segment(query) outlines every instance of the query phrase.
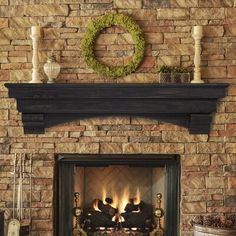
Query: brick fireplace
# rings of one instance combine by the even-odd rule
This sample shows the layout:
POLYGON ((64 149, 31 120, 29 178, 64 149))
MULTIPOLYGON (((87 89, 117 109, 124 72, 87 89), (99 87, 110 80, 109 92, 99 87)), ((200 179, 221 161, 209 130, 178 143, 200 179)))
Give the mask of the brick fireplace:
MULTIPOLYGON (((235 103, 236 95, 235 78, 236 74, 235 57, 236 48, 235 41, 235 4, 233 0, 220 1, 144 0, 102 0, 98 1, 88 0, 73 1, 69 0, 58 1, 32 0, 0 0, 0 167, 0 210, 12 209, 12 172, 14 153, 33 154, 33 183, 32 236, 52 236, 55 229, 54 220, 55 220, 53 199, 55 195, 54 180, 55 155, 64 153, 82 155, 127 155, 134 154, 151 155, 168 154, 180 156, 181 171, 180 198, 180 235, 185 236, 192 236, 192 227, 190 221, 195 215, 222 214, 228 214, 236 211, 236 147, 235 143, 236 131, 236 114, 235 103), (189 134, 189 127, 171 123, 156 118, 125 115, 108 115, 104 117, 94 117, 79 119, 62 123, 45 128, 45 134, 25 134, 21 115, 16 108, 16 100, 9 97, 5 83, 27 83, 31 78, 31 43, 29 30, 32 25, 40 23, 43 27, 44 34, 40 47, 40 58, 41 66, 45 63, 47 54, 53 47, 62 67, 62 71, 56 83, 87 83, 91 84, 102 83, 158 83, 158 76, 155 68, 162 64, 179 66, 191 68, 193 64, 194 44, 191 34, 192 26, 199 24, 204 26, 204 37, 202 41, 202 79, 208 83, 230 83, 226 98, 221 99, 214 114, 209 134, 189 134), (89 69, 80 57, 80 41, 90 19, 114 9, 132 16, 144 30, 147 47, 144 60, 140 67, 135 73, 115 81, 98 75, 89 69)), ((113 45, 117 37, 112 30, 101 36, 98 40, 96 49, 102 60, 117 63, 117 58, 121 50, 130 46, 118 45, 118 51, 108 49, 117 47, 113 45), (107 38, 106 44, 102 41, 107 38), (110 43, 109 48, 105 46, 110 43)), ((42 71, 40 76, 45 77, 42 71)), ((128 36, 124 35, 124 41, 128 36)))
MULTIPOLYGON (((76 155, 76 151, 71 151, 72 155, 61 155, 56 159, 53 178, 54 183, 52 187, 54 199, 53 204, 53 210, 54 222, 53 227, 54 235, 71 235, 74 230, 79 229, 85 234, 91 235, 118 233, 123 234, 147 235, 156 229, 162 227, 166 236, 172 236, 179 235, 179 219, 180 211, 179 207, 180 179, 180 157, 168 151, 166 156, 160 151, 153 155, 127 153, 112 155, 105 155, 101 152, 97 155, 76 155), (165 213, 160 225, 159 219, 153 215, 158 210, 165 213), (79 217, 71 213, 79 208, 82 212, 79 217), (162 202, 162 207, 158 205, 158 201, 162 202), (163 196, 162 201, 156 196, 163 196), (97 180, 102 179, 103 184, 97 180), (75 200, 76 205, 72 206, 75 200), (120 174, 116 174, 118 169, 120 174), (131 205, 133 210, 129 210, 131 205), (107 196, 110 200, 106 201, 107 196)), ((154 119, 159 119, 186 127, 188 132, 196 134, 208 134, 212 120, 212 113, 216 111, 216 102, 225 95, 227 84, 196 85, 182 85, 126 84, 94 84, 67 84, 46 85, 28 84, 4 84, 9 90, 9 97, 16 98, 18 111, 22 112, 22 120, 25 134, 44 134, 47 128, 68 121, 78 120, 85 121, 91 117, 102 116, 101 121, 107 117, 121 114, 126 117, 150 117, 154 119)))
MULTIPOLYGON (((200 124, 195 122, 191 126, 191 115, 188 107, 172 109, 172 122, 181 122, 178 126, 157 121, 155 117, 168 118, 169 114, 162 116, 168 108, 165 103, 173 106, 179 102, 193 104, 199 100, 204 103, 204 89, 208 90, 207 97, 212 96, 210 105, 204 107, 197 112, 203 112, 210 107, 210 112, 214 111, 213 100, 217 101, 217 96, 224 96, 222 92, 226 88, 224 84, 195 86, 190 85, 172 86, 142 85, 142 90, 138 92, 140 85, 92 85, 75 85, 63 86, 64 94, 52 99, 52 94, 58 90, 61 85, 46 86, 31 85, 30 94, 27 90, 29 84, 13 85, 7 84, 10 96, 17 97, 17 108, 23 113, 22 117, 24 128, 31 127, 25 132, 42 132, 38 127, 37 117, 44 117, 42 124, 44 134, 38 134, 36 139, 35 134, 23 134, 29 137, 17 137, 23 142, 39 139, 42 144, 47 146, 49 140, 56 140, 51 154, 40 154, 40 150, 44 152, 45 148, 39 148, 38 154, 33 154, 33 178, 34 188, 33 215, 33 225, 41 230, 34 228, 36 233, 40 232, 45 233, 44 228, 47 222, 51 230, 49 234, 56 233, 70 234, 72 226, 73 193, 79 190, 71 188, 75 180, 72 174, 75 166, 81 167, 98 167, 107 161, 102 159, 108 154, 115 154, 114 158, 107 165, 112 167, 113 161, 117 162, 125 168, 126 164, 134 165, 143 157, 142 163, 146 163, 144 156, 154 154, 157 161, 164 154, 180 156, 181 172, 174 179, 180 176, 180 208, 178 208, 178 191, 168 199, 168 194, 164 194, 164 202, 170 202, 163 207, 166 215, 163 225, 167 225, 167 235, 177 235, 184 229, 191 229, 190 221, 194 216, 199 214, 222 213, 222 207, 218 210, 217 203, 224 202, 226 209, 231 210, 223 213, 231 212, 234 201, 234 195, 225 195, 220 187, 227 177, 228 185, 233 178, 229 177, 212 176, 211 173, 219 173, 217 166, 210 163, 223 155, 223 143, 211 142, 208 134, 188 134, 193 130, 197 132, 206 132, 201 126, 205 127, 204 118, 200 124), (86 108, 86 116, 78 119, 75 108, 81 112, 84 103, 76 102, 76 108, 72 101, 83 101, 83 93, 72 93, 73 89, 92 89, 93 92, 89 95, 85 92, 90 107, 86 108), (64 161, 71 171, 63 170, 57 175, 59 169, 54 169, 61 161, 53 161, 56 153, 69 153, 65 155, 61 154, 59 159, 64 161), (102 108, 102 118, 88 118, 96 112, 93 108, 98 103, 103 99, 107 107, 102 108), (116 91, 119 91, 120 102, 127 98, 127 103, 120 105, 118 110, 113 104, 113 100, 118 101, 116 91), (68 105, 62 109, 56 105, 64 95, 67 99, 68 105), (50 132, 61 134, 68 132, 68 137, 46 137, 50 132), (138 112, 140 107, 144 113, 154 118, 140 118, 138 112), (125 111, 122 117, 117 116, 109 117, 115 110, 121 113, 125 111), (185 95, 180 94, 181 89, 190 89, 190 92, 185 95), (130 116, 126 114, 127 110, 127 104, 134 114, 130 116), (105 88, 102 95, 95 95, 97 87, 100 91, 105 88), (69 118, 74 121, 56 125, 51 122, 62 123, 69 118), (127 95, 122 95, 122 90, 132 88, 127 95), (51 220, 42 218, 47 213, 53 216, 51 220), (172 212, 173 207, 176 211, 175 218, 171 218, 172 212), (130 102, 137 100, 137 96, 142 97, 137 104, 130 102), (112 86, 114 92, 107 94, 106 89, 110 90, 112 86), (31 122, 24 117, 36 117, 31 122), (178 225, 178 214, 180 214, 180 231, 178 225), (130 162, 129 157, 139 153, 130 162), (97 157, 92 160, 90 156, 85 154, 95 155, 97 157), (221 195, 223 200, 214 200, 221 195), (57 188, 56 186, 67 186, 63 189, 57 188), (170 95, 174 88, 176 95, 170 95), (37 96, 35 97, 34 89, 37 89, 37 96), (140 101, 147 101, 146 106, 140 101), (154 110, 160 106, 165 108, 154 110), (188 124, 186 128, 179 126, 188 124), (203 201, 206 196, 210 200, 203 201), (151 100, 145 96, 152 96, 151 100), (151 91, 158 94, 154 96, 151 91), (130 105, 131 103, 135 108, 134 110, 130 105), (62 177, 65 173, 70 175, 62 177), (147 108, 150 113, 145 113, 147 108), (69 167, 68 163, 74 164, 69 167), (69 96, 66 89, 70 91, 69 96), (190 121, 185 124, 186 119, 190 121), (43 90, 47 89, 44 95, 43 90), (160 95, 161 90, 164 95, 160 95), (71 129, 75 131, 65 131, 71 129), (35 115, 34 108, 37 112, 35 115), (72 114, 68 115, 72 110, 72 114)), ((231 164, 222 164, 223 172, 230 175, 233 171, 231 164)), ((168 191, 173 192, 172 186, 167 186, 168 191)), ((175 168, 169 172, 175 174, 175 168)), ((151 163, 155 167, 155 162, 151 163)))

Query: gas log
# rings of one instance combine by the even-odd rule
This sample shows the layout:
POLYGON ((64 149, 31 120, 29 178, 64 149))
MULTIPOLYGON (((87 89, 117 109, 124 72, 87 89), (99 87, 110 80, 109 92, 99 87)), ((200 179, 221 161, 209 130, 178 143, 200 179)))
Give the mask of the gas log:
POLYGON ((87 224, 87 228, 92 228, 93 230, 100 227, 111 228, 121 227, 126 228, 138 228, 144 230, 151 230, 153 225, 153 213, 152 206, 147 204, 142 201, 139 204, 135 204, 135 202, 132 198, 127 204, 125 208, 125 212, 120 214, 117 209, 111 206, 112 202, 113 202, 111 198, 106 198, 105 202, 108 204, 104 204, 102 200, 96 199, 93 202, 93 206, 89 212, 87 216, 87 221, 88 219, 89 224, 87 224))
MULTIPOLYGON (((119 210, 114 208, 109 204, 104 204, 103 201, 99 200, 100 199, 96 199, 92 202, 92 206, 87 215, 86 220, 85 218, 86 224, 86 228, 106 227, 115 227, 116 223, 117 222, 112 221, 112 219, 116 214, 118 211, 119 210)), ((112 203, 112 199, 108 199, 106 200, 112 203)))
POLYGON ((109 204, 105 204, 100 200, 98 200, 98 208, 99 210, 110 218, 112 219, 118 211, 119 210, 114 208, 109 204))
POLYGON ((139 205, 135 205, 131 203, 128 203, 125 208, 125 212, 128 212, 139 211, 139 205))
POLYGON ((122 226, 126 228, 131 228, 135 227, 142 228, 151 228, 152 226, 152 207, 146 204, 142 201, 140 203, 136 205, 132 202, 133 203, 128 203, 125 208, 125 212, 123 213, 121 213, 121 215, 125 220, 126 221, 122 222, 122 226))
POLYGON ((97 211, 93 210, 95 211, 90 211, 89 215, 88 216, 89 222, 90 222, 88 226, 89 227, 95 228, 98 227, 113 227, 117 224, 111 220, 113 219, 110 219, 107 215, 102 212, 97 211))

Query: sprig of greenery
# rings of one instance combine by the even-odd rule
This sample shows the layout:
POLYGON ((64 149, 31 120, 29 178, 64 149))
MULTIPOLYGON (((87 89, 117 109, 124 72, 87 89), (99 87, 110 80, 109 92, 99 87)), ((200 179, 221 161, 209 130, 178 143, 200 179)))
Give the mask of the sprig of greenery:
POLYGON ((90 67, 95 71, 102 75, 113 78, 121 77, 129 74, 136 70, 142 60, 144 56, 145 46, 145 42, 142 31, 138 24, 134 20, 128 16, 121 14, 116 13, 112 13, 102 16, 98 17, 97 19, 89 23, 86 33, 81 43, 82 55, 86 63, 90 67), (112 26, 119 26, 125 28, 131 35, 133 39, 135 46, 135 50, 132 59, 126 66, 120 67, 110 67, 99 62, 96 58, 94 54, 94 46, 96 39, 99 34, 103 29, 112 26))
POLYGON ((162 66, 156 71, 159 73, 187 73, 190 71, 186 68, 181 67, 177 67, 162 65, 164 66, 162 66))

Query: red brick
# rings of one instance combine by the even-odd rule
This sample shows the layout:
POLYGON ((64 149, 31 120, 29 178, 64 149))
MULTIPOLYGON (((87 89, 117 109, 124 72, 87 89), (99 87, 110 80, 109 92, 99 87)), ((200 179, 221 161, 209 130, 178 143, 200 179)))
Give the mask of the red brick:
POLYGON ((9 81, 10 79, 10 71, 8 70, 0 70, 0 81, 9 81))
POLYGON ((229 66, 227 69, 227 77, 231 78, 235 78, 236 76, 236 66, 229 66))
POLYGON ((235 95, 236 95, 236 85, 232 85, 234 84, 230 85, 228 91, 228 95, 232 96, 235 95))
POLYGON ((236 136, 236 124, 228 124, 226 127, 226 132, 227 136, 236 136))
POLYGON ((235 189, 236 187, 236 177, 229 177, 228 180, 228 187, 231 188, 235 189))
POLYGON ((142 62, 141 65, 141 67, 152 68, 155 66, 155 58, 153 57, 145 57, 142 62))

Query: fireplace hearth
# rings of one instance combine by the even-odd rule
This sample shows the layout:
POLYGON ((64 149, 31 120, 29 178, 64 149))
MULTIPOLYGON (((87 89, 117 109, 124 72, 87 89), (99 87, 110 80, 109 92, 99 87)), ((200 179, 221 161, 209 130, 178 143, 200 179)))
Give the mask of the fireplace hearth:
POLYGON ((155 235, 177 236, 179 231, 179 190, 180 164, 178 155, 87 155, 67 154, 56 156, 55 186, 57 190, 55 196, 55 235, 59 236, 68 235, 74 236, 85 235, 91 236, 100 235, 138 235, 142 236, 155 235), (163 234, 154 234, 159 228, 163 229, 163 234))

